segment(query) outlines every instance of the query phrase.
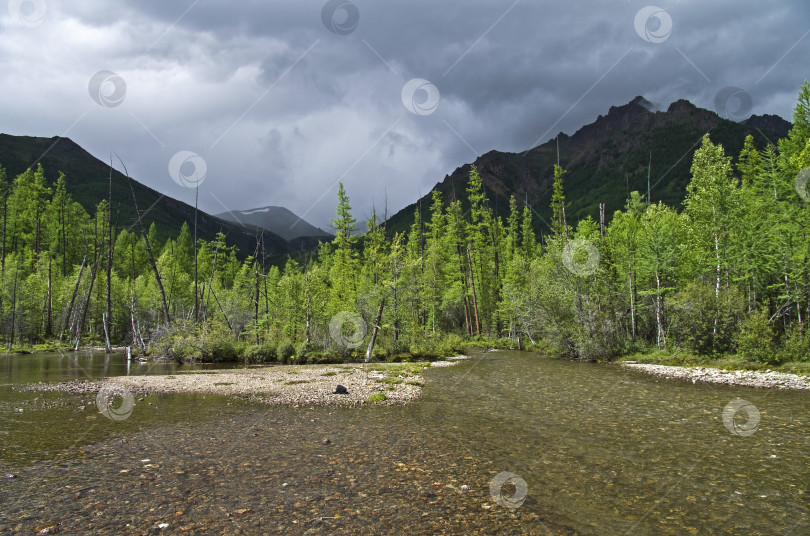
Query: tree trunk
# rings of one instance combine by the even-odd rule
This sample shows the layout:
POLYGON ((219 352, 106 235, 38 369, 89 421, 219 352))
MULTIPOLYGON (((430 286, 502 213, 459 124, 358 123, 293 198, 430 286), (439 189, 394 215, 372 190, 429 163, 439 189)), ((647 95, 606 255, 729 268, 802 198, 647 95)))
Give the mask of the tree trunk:
POLYGON ((67 242, 66 235, 66 223, 65 208, 64 199, 60 199, 60 235, 61 239, 62 259, 62 267, 63 277, 66 276, 67 269, 66 252, 66 246, 67 242))
POLYGON ((196 326, 199 319, 198 277, 198 266, 197 231, 198 198, 199 182, 196 184, 195 195, 194 229, 194 242, 193 246, 194 250, 194 294, 195 298, 194 305, 194 322, 196 326))
POLYGON ((479 314, 476 291, 475 287, 473 270, 469 248, 467 250, 467 257, 469 266, 471 287, 473 299, 473 303, 475 318, 476 334, 479 335, 481 334, 480 325, 479 314))
POLYGON ((105 336, 106 353, 112 353, 108 328, 108 322, 107 315, 105 312, 102 316, 103 323, 103 327, 105 336))
MULTIPOLYGON (((255 341, 258 346, 259 343, 259 332, 258 328, 259 324, 259 296, 260 292, 259 269, 258 261, 254 259, 255 265, 255 312, 254 316, 256 329, 255 336, 255 341)), ((307 342, 309 342, 309 315, 307 315, 307 342)))
POLYGON ((68 309, 63 328, 60 334, 60 342, 62 341, 64 334, 69 330, 71 317, 73 313, 73 309, 80 285, 85 264, 87 255, 85 253, 80 269, 68 309))
MULTIPOLYGON (((219 240, 217 240, 214 258, 212 264, 212 269, 208 285, 208 292, 204 301, 204 304, 201 299, 201 305, 203 312, 203 321, 205 321, 207 314, 208 303, 210 299, 211 290, 213 285, 212 285, 217 263, 218 255, 219 244, 219 240)), ((205 289, 203 289, 203 293, 205 293, 205 289)))
POLYGON ((383 297, 380 303, 372 333, 368 348, 366 354, 365 362, 370 362, 372 357, 373 351, 376 341, 377 334, 379 330, 385 302, 385 297, 383 297))
POLYGON ((665 344, 662 321, 662 307, 661 284, 660 275, 656 273, 657 292, 656 295, 656 310, 657 332, 657 346, 659 349, 663 348, 665 344))
MULTIPOLYGON (((719 297, 721 285, 721 273, 722 275, 721 267, 719 247, 719 237, 716 232, 714 236, 715 242, 715 250, 717 263, 716 272, 716 306, 719 307, 719 297)), ((719 319, 719 311, 715 311, 713 334, 715 337, 717 334, 719 319)))
POLYGON ((45 336, 49 338, 52 334, 52 292, 52 260, 49 259, 48 277, 47 294, 47 299, 46 308, 47 310, 46 317, 45 336))
POLYGON ((112 315, 111 292, 111 276, 113 252, 113 231, 111 221, 111 208, 112 196, 111 192, 112 176, 112 160, 111 162, 108 187, 107 227, 108 225, 106 272, 106 302, 105 313, 103 317, 103 326, 105 333, 105 348, 107 353, 111 353, 112 349, 110 341, 110 323, 112 315))
POLYGON ((15 337, 16 327, 16 300, 17 288, 19 265, 19 258, 15 267, 14 283, 13 287, 12 302, 12 308, 11 331, 10 338, 8 348, 9 352, 13 347, 15 337))
POLYGON ((94 282, 97 274, 98 262, 98 255, 91 270, 91 278, 89 291, 80 317, 76 327, 74 349, 78 351, 80 343, 81 334, 92 297, 94 282))
POLYGON ((628 271, 629 275, 629 283, 630 287, 629 290, 631 310, 631 320, 632 338, 635 339, 636 335, 636 322, 635 301, 634 297, 633 276, 632 265, 629 263, 628 271))
POLYGON ((144 227, 142 219, 138 208, 137 201, 132 184, 131 178, 129 176, 123 161, 121 161, 125 171, 129 184, 136 214, 141 231, 145 241, 145 244, 151 266, 152 266, 161 297, 162 305, 162 314, 164 323, 168 325, 170 318, 165 291, 162 282, 150 244, 147 232, 144 227))
POLYGON ((0 265, 4 271, 5 264, 6 250, 6 241, 7 219, 7 203, 9 194, 8 189, 4 192, 3 205, 3 215, 2 238, 2 250, 0 253, 0 265))

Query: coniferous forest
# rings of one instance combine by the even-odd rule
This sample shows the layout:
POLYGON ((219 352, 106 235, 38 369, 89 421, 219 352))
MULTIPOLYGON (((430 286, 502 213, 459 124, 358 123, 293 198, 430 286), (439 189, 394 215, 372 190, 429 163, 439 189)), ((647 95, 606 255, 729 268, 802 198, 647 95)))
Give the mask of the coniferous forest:
POLYGON ((382 359, 449 354, 470 343, 540 349, 567 358, 607 360, 638 352, 682 353, 709 359, 734 353, 763 366, 810 361, 810 201, 807 182, 810 171, 810 83, 801 87, 789 137, 759 149, 749 136, 740 155, 730 155, 706 135, 694 156, 683 209, 648 202, 646 192, 631 192, 624 208, 600 221, 588 218, 573 223, 566 216, 566 170, 556 165, 549 229, 536 237, 532 211, 513 197, 506 220, 493 215, 476 168, 471 169, 464 198, 445 200, 436 192, 427 219, 417 210, 408 233, 386 233, 385 223, 373 213, 362 236, 342 183, 338 192, 334 240, 277 267, 266 262, 259 239, 254 254, 241 258, 221 233, 214 241, 195 241, 193 222, 183 225, 169 241, 161 241, 154 228, 116 229, 104 198, 91 215, 70 197, 63 177, 50 185, 41 166, 11 178, 0 168, 2 200, 2 249, 0 253, 0 338, 8 349, 40 345, 127 345, 155 355, 178 359, 318 362, 325 359, 374 357, 382 359))

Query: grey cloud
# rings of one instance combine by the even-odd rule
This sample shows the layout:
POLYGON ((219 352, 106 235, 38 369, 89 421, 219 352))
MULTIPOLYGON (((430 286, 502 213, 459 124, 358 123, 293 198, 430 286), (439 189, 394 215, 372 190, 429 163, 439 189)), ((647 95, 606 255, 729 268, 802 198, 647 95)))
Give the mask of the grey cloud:
POLYGON ((776 113, 789 119, 798 87, 809 76, 805 60, 810 50, 810 35, 804 38, 810 7, 802 0, 776 4, 724 0, 697 3, 655 0, 673 19, 672 35, 660 44, 646 42, 635 33, 634 17, 647 1, 612 2, 450 1, 377 2, 353 0, 360 14, 358 28, 344 36, 329 31, 320 19, 324 1, 174 2, 151 0, 122 5, 92 0, 65 3, 50 2, 47 19, 37 28, 17 28, 5 14, 0 19, 0 89, 6 97, 0 105, 0 131, 39 136, 58 135, 75 122, 67 134, 103 160, 112 149, 123 155, 134 177, 163 192, 183 198, 189 193, 171 181, 165 166, 177 150, 193 150, 207 160, 209 174, 200 196, 203 208, 217 213, 227 208, 244 209, 267 204, 285 205, 323 228, 333 216, 337 179, 344 180, 358 218, 368 215, 374 202, 380 212, 386 195, 391 213, 417 199, 456 167, 492 149, 520 152, 563 132, 569 133, 640 94, 664 107, 682 97, 711 110, 716 93, 726 86, 740 86, 752 96, 752 113, 776 113), (90 75, 105 68, 126 78, 128 95, 119 107, 107 110, 93 103, 86 91, 90 75), (399 91, 412 78, 426 78, 438 87, 442 97, 433 115, 416 116, 403 107, 399 91))

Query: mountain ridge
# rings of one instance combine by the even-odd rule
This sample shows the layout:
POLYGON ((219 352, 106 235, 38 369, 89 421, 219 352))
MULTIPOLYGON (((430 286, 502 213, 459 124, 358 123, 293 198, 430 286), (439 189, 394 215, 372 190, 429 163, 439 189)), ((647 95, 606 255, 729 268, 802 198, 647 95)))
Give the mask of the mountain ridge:
POLYGON ((285 207, 272 205, 248 209, 227 211, 214 215, 219 218, 239 223, 245 223, 266 229, 281 237, 288 242, 306 238, 316 238, 331 239, 333 235, 319 228, 312 225, 285 207))
POLYGON ((714 142, 723 144, 727 155, 736 159, 748 134, 753 135, 756 146, 760 148, 786 135, 792 125, 777 115, 752 116, 740 123, 725 119, 684 99, 675 100, 664 110, 639 95, 626 104, 609 108, 606 115, 598 115, 594 121, 581 127, 572 135, 563 133, 522 153, 511 153, 492 150, 457 168, 438 182, 428 193, 395 214, 386 223, 388 232, 405 231, 413 221, 415 209, 419 208, 423 221, 427 219, 433 191, 438 190, 446 203, 458 198, 466 208, 466 185, 471 164, 479 170, 487 199, 499 216, 506 218, 510 194, 533 210, 535 232, 548 233, 551 216, 550 203, 554 164, 559 160, 565 170, 564 183, 568 223, 590 216, 599 221, 599 203, 604 203, 607 217, 622 208, 630 191, 637 190, 646 194, 649 174, 652 202, 661 201, 679 208, 684 197, 693 154, 707 131, 714 142))
MULTIPOLYGON (((622 207, 629 191, 636 190, 646 193, 648 172, 653 202, 660 200, 677 207, 683 200, 693 153, 706 131, 716 143, 723 144, 728 155, 737 158, 746 134, 753 135, 758 148, 786 135, 792 124, 775 115, 754 115, 739 123, 724 119, 683 99, 674 101, 664 110, 639 95, 627 104, 609 107, 607 114, 581 127, 572 136, 563 133, 522 153, 510 153, 492 150, 478 157, 474 162, 482 176, 485 192, 497 215, 506 216, 509 195, 529 205, 535 213, 535 230, 545 234, 550 216, 549 206, 554 164, 558 159, 567 172, 564 179, 569 224, 588 216, 598 218, 598 203, 605 203, 608 216, 622 207)), ((49 138, 0 134, 0 161, 11 179, 37 163, 42 163, 49 181, 54 183, 60 171, 65 173, 68 191, 91 215, 99 201, 106 199, 110 167, 68 138, 56 136, 49 138)), ((265 249, 278 263, 291 252, 313 248, 323 239, 330 239, 331 234, 304 221, 284 207, 268 206, 213 215, 198 210, 198 237, 210 241, 221 229, 243 258, 255 252, 256 236, 264 229, 265 249), (262 221, 263 213, 279 216, 281 226, 262 221)), ((132 179, 145 225, 156 223, 161 240, 175 236, 183 222, 193 225, 194 207, 168 196, 132 179)), ((413 220, 414 211, 419 207, 425 222, 433 190, 440 190, 446 203, 457 198, 466 203, 465 189, 471 163, 466 163, 448 174, 425 195, 393 215, 385 224, 388 231, 404 231, 413 220)), ((123 174, 113 170, 113 209, 119 228, 135 226, 137 222, 127 179, 123 174)))
MULTIPOLYGON (((55 183, 60 172, 64 173, 68 193, 90 214, 94 214, 98 203, 107 199, 111 166, 97 158, 69 138, 58 136, 50 137, 18 136, 0 133, 0 163, 6 170, 9 181, 27 169, 42 163, 46 177, 51 185, 55 183)), ((131 184, 137 199, 144 225, 148 227, 154 222, 161 241, 175 237, 184 221, 191 227, 194 221, 194 207, 184 202, 166 195, 131 178, 131 184)), ((231 222, 199 210, 197 214, 198 238, 211 242, 220 231, 226 235, 229 244, 237 246, 239 257, 252 255, 256 247, 256 236, 260 231, 254 227, 231 222)), ((119 229, 126 228, 137 232, 137 218, 133 204, 130 183, 125 175, 113 169, 112 174, 113 201, 112 206, 113 222, 119 229)), ((265 232, 264 241, 266 256, 273 262, 281 262, 291 249, 285 240, 269 232, 265 232)))

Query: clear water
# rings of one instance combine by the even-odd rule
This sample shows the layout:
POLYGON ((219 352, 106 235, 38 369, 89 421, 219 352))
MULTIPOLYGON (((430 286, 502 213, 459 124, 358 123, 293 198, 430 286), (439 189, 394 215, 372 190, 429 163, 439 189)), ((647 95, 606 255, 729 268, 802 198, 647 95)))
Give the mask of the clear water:
MULTIPOLYGON (((489 352, 454 367, 428 370, 423 399, 408 406, 349 409, 256 406, 231 398, 197 395, 150 396, 138 401, 129 419, 118 422, 100 416, 92 396, 17 391, 12 384, 126 374, 126 365, 120 357, 39 355, 0 357, 0 470, 18 477, 3 480, 0 490, 0 529, 27 532, 38 524, 54 520, 78 531, 160 530, 157 524, 168 523, 166 530, 244 533, 469 534, 809 534, 808 495, 810 480, 810 394, 659 380, 615 365, 571 363, 518 352, 489 352), (506 470, 525 480, 527 497, 515 510, 496 505, 489 491, 494 476, 506 470), (752 435, 735 435, 724 424, 723 408, 739 397, 758 408, 760 424, 752 435)), ((128 373, 176 373, 176 365, 132 365, 128 373)), ((518 489, 506 485, 505 496, 518 489)))

